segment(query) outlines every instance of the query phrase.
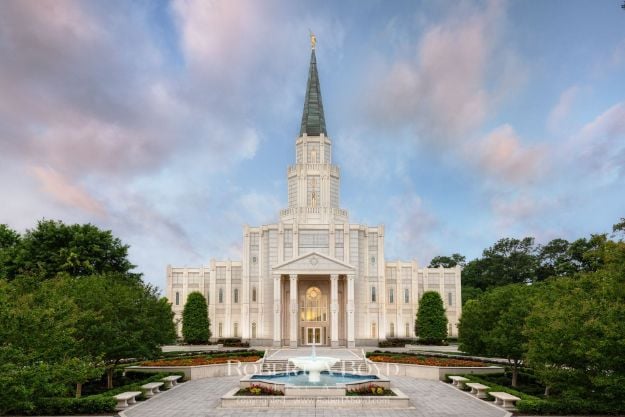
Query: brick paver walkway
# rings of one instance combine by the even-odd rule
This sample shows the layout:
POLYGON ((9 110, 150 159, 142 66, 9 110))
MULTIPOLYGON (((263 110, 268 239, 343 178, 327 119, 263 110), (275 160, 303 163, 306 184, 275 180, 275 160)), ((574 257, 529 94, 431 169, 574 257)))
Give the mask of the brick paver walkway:
POLYGON ((208 378, 186 382, 151 399, 126 410, 123 414, 127 417, 172 417, 176 416, 195 417, 217 416, 224 417, 254 417, 267 416, 302 417, 406 417, 411 416, 426 417, 450 417, 454 416, 473 417, 505 417, 506 412, 482 401, 474 398, 446 384, 437 381, 421 380, 408 377, 391 377, 392 385, 398 388, 411 398, 414 409, 392 410, 374 409, 218 409, 220 397, 237 385, 240 377, 228 377, 208 378))

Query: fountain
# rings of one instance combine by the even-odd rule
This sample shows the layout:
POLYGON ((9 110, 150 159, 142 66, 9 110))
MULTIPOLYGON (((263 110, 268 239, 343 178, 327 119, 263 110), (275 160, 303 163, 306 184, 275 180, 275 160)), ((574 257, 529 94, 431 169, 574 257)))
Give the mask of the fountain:
POLYGON ((289 361, 298 368, 304 371, 308 372, 308 383, 316 383, 320 382, 321 372, 325 370, 329 371, 331 367, 341 360, 337 358, 323 356, 319 357, 316 356, 315 344, 313 342, 311 356, 305 356, 289 358, 289 361))

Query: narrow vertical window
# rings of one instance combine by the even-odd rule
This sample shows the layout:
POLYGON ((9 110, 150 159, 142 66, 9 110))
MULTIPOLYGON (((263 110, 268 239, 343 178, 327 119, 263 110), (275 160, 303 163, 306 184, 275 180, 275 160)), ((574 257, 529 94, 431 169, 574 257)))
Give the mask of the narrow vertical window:
POLYGON ((371 337, 373 338, 377 338, 377 331, 376 324, 377 323, 373 322, 371 324, 371 337))
POLYGON ((391 288, 389 290, 389 303, 392 304, 394 303, 394 290, 395 289, 391 288))
POLYGON ((238 303, 239 301, 239 291, 238 289, 234 289, 233 300, 234 298, 234 303, 238 303))
POLYGON ((252 302, 256 302, 257 300, 257 296, 256 287, 253 287, 252 292, 252 302))
POLYGON ((218 335, 220 338, 223 337, 223 326, 222 322, 219 322, 218 327, 218 335))
POLYGON ((179 305, 179 292, 176 292, 175 297, 175 304, 178 305, 179 305))
POLYGON ((218 301, 219 303, 223 303, 223 290, 221 287, 219 290, 218 297, 218 301))
POLYGON ((256 339, 257 335, 257 327, 256 322, 253 322, 252 324, 251 331, 251 335, 252 339, 256 339))
POLYGON ((375 302, 377 301, 376 288, 374 285, 371 289, 371 302, 375 302))
POLYGON ((448 305, 451 306, 452 306, 452 294, 450 291, 448 294, 448 305))
POLYGON ((390 324, 390 328, 389 335, 391 337, 395 337, 395 327, 394 323, 391 322, 390 324))
POLYGON ((233 335, 234 337, 238 337, 238 324, 236 321, 233 326, 233 335))

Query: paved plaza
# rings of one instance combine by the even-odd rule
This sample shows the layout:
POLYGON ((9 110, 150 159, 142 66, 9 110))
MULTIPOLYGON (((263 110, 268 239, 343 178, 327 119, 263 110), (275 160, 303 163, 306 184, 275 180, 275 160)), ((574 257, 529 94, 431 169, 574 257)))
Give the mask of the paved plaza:
POLYGON ((120 414, 127 417, 164 417, 247 416, 251 417, 262 416, 291 416, 295 417, 332 416, 386 417, 399 416, 448 417, 456 416, 471 417, 503 417, 507 415, 505 411, 456 389, 447 384, 438 381, 420 380, 408 377, 391 377, 392 385, 410 397, 414 408, 397 410, 371 409, 243 409, 218 409, 220 397, 237 385, 240 377, 236 376, 225 377, 207 378, 186 382, 147 401, 142 402, 120 414))

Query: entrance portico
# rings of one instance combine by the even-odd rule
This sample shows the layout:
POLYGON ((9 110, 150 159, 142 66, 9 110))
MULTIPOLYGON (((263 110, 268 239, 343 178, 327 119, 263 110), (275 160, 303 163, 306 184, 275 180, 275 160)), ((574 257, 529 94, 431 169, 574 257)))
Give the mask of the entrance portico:
POLYGON ((355 347, 354 322, 354 290, 355 268, 342 262, 317 252, 311 252, 272 268, 274 288, 274 329, 273 342, 274 346, 288 346, 293 347, 310 344, 355 347))

